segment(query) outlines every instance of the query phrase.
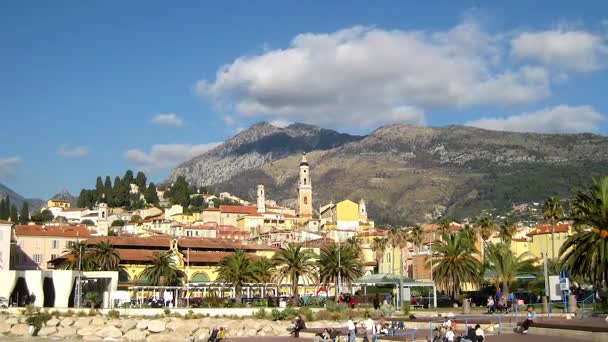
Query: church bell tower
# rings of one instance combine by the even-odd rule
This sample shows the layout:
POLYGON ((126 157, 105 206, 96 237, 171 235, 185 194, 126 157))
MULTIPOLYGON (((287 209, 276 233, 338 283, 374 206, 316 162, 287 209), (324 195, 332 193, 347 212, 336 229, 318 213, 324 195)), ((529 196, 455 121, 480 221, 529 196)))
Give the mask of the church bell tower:
POLYGON ((312 188, 310 176, 309 171, 309 165, 306 158, 306 153, 303 153, 299 168, 298 200, 298 216, 305 218, 312 218, 312 188))

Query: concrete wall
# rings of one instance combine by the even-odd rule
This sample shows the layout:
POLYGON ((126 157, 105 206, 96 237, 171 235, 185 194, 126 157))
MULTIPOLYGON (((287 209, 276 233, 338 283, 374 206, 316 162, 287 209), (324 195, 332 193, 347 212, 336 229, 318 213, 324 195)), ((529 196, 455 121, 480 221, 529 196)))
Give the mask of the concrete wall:
POLYGON ((11 225, 9 224, 0 223, 0 270, 9 270, 10 266, 11 250, 11 225))

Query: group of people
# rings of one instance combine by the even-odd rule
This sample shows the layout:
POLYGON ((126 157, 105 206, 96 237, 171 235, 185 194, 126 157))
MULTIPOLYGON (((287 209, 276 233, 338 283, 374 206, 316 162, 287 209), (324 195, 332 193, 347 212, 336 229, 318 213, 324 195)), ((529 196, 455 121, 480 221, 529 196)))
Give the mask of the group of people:
POLYGON ((225 338, 225 331, 223 327, 220 327, 219 329, 216 327, 211 330, 210 335, 207 341, 208 342, 219 342, 224 340, 225 338))
POLYGON ((511 293, 507 296, 498 291, 495 299, 494 296, 488 296, 487 303, 488 313, 502 312, 507 313, 511 310, 515 301, 515 297, 513 293, 511 293))

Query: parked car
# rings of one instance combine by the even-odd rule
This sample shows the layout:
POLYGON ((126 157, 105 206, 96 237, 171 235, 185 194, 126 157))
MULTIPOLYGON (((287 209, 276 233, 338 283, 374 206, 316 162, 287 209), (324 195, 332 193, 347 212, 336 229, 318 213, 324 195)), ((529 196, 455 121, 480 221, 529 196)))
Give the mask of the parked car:
POLYGON ((4 297, 0 297, 0 308, 7 309, 9 305, 9 301, 8 298, 4 297))

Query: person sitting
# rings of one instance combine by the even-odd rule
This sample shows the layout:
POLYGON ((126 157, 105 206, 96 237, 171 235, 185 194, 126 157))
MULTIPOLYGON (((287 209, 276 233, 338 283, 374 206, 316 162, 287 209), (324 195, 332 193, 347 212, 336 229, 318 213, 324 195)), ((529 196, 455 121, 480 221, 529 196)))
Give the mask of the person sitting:
POLYGON ((504 312, 506 310, 507 306, 507 300, 505 296, 501 296, 498 302, 498 310, 502 312, 504 312))
POLYGON ((298 314, 295 319, 293 329, 292 327, 291 335, 296 338, 300 337, 299 336, 299 332, 303 329, 305 328, 305 324, 301 317, 298 314))
POLYGON ((327 328, 325 328, 323 332, 319 334, 315 335, 314 340, 316 342, 327 342, 332 341, 331 333, 329 329, 327 328))
POLYGON ((476 342, 476 333, 474 328, 473 327, 469 327, 467 331, 467 332, 466 336, 462 337, 461 342, 476 342))
POLYGON ((492 296, 489 296, 487 302, 488 313, 494 313, 496 310, 494 299, 492 296))
POLYGON ((527 308, 527 315, 526 319, 522 324, 520 328, 522 328, 520 330, 522 334, 527 334, 530 326, 532 325, 536 318, 536 312, 534 311, 534 307, 530 304, 527 308))
POLYGON ((483 342, 485 339, 485 335, 484 331, 478 323, 475 327, 475 342, 483 342))
POLYGON ((225 331, 223 327, 220 327, 218 335, 216 340, 217 342, 222 341, 225 339, 225 331))
POLYGON ((218 337, 219 331, 217 328, 213 328, 207 341, 208 342, 216 342, 218 337))

